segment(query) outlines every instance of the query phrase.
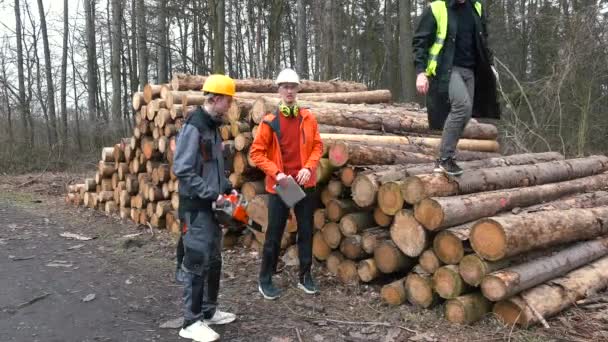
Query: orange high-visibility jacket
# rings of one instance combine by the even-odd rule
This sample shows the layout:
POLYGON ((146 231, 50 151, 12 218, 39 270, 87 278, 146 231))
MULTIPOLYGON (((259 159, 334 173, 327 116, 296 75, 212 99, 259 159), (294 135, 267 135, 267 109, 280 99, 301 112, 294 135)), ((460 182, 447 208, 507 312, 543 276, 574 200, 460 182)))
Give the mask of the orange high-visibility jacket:
MULTIPOLYGON (((280 133, 281 135, 279 114, 267 114, 264 118, 258 129, 257 134, 250 148, 250 156, 255 165, 266 174, 266 191, 269 193, 276 193, 273 188, 276 183, 276 175, 281 172, 284 172, 282 157, 279 141, 280 133)), ((323 144, 320 136, 316 119, 312 113, 306 108, 301 107, 299 111, 300 129, 300 155, 302 167, 310 170, 312 174, 309 180, 304 187, 309 188, 316 186, 316 170, 320 159, 323 153, 323 144)))

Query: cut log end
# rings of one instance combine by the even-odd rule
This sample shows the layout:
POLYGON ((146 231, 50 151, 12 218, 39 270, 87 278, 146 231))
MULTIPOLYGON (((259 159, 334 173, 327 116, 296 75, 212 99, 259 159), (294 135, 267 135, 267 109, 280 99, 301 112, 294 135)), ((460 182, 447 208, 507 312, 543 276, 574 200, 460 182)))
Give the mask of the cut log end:
POLYGON ((374 204, 376 200, 376 196, 378 189, 378 185, 369 178, 367 177, 356 177, 352 184, 351 193, 352 191, 352 198, 357 205, 361 207, 366 207, 370 206, 374 204))
POLYGON ((505 283, 502 279, 491 274, 484 277, 481 283, 481 288, 483 293, 485 297, 492 301, 498 301, 505 298, 508 294, 508 290, 505 283))
POLYGON ((428 238, 428 233, 414 218, 410 210, 405 209, 398 212, 390 229, 391 237, 395 243, 404 254, 411 257, 418 257, 427 247, 429 243, 428 238))
POLYGON ((343 167, 340 172, 340 179, 345 186, 350 187, 352 184, 355 178, 356 173, 353 167, 343 167))
POLYGON ((324 240, 328 246, 332 249, 338 248, 342 239, 342 234, 340 228, 338 224, 331 222, 333 223, 326 223, 321 232, 324 240))
POLYGON ((329 159, 331 163, 334 167, 340 167, 345 166, 349 159, 348 146, 343 142, 337 142, 330 147, 329 152, 329 159))
POLYGON ((408 301, 413 304, 424 308, 428 308, 432 306, 435 301, 436 295, 433 290, 431 280, 426 276, 421 275, 414 273, 410 273, 407 277, 405 281, 405 287, 407 295, 408 301))
POLYGON ((395 215, 398 211, 402 209, 404 204, 404 199, 398 182, 387 182, 380 187, 378 191, 377 196, 378 205, 385 214, 390 215, 395 215))
POLYGON ((425 197, 425 186, 423 182, 417 177, 409 177, 404 180, 403 187, 403 192, 404 200, 408 203, 415 204, 420 202, 425 197))
POLYGON ((433 249, 438 258, 445 264, 457 264, 461 261, 464 256, 464 247, 462 241, 455 236, 449 233, 445 232, 441 232, 434 238, 433 243, 433 249))
POLYGON ((342 261, 338 267, 338 276, 341 281, 345 284, 353 285, 359 283, 359 276, 357 270, 357 265, 354 261, 346 259, 347 260, 342 261))
POLYGON ((322 232, 318 232, 314 234, 313 239, 313 254, 317 259, 322 261, 326 260, 329 256, 331 252, 331 249, 325 241, 321 233, 322 232))
POLYGON ((389 227, 393 221, 393 217, 384 213, 380 208, 376 207, 373 214, 374 216, 374 220, 379 226, 384 227, 389 227))
POLYGON ((443 211, 441 207, 435 200, 429 198, 423 200, 416 206, 415 213, 415 218, 426 228, 430 230, 435 230, 441 226, 444 218, 443 211))
POLYGON ((474 286, 479 286, 483 278, 487 272, 486 268, 486 264, 476 255, 472 254, 463 257, 459 264, 459 272, 464 281, 468 284, 474 286))
POLYGON ((512 300, 506 300, 495 303, 493 307, 493 313, 502 321, 506 324, 511 325, 519 324, 520 325, 527 325, 527 322, 531 320, 526 316, 525 310, 512 300))
POLYGON ((386 285, 382 287, 381 292, 381 296, 384 301, 390 305, 399 305, 405 302, 406 298, 406 294, 404 285, 404 281, 405 280, 401 279, 386 285))
POLYGON ((329 272, 333 274, 333 275, 337 275, 338 273, 338 268, 341 262, 345 259, 343 255, 338 251, 333 251, 328 257, 326 261, 326 266, 329 272))
POLYGON ((433 278, 433 285, 435 290, 441 298, 449 299, 454 298, 462 294, 464 290, 464 284, 460 275, 459 275, 457 266, 451 265, 441 267, 434 273, 433 278))
POLYGON ((320 230, 321 230, 326 223, 326 220, 325 209, 318 209, 314 211, 313 220, 313 225, 315 229, 320 230))
POLYGON ((421 267, 427 272, 431 274, 434 274, 437 269, 441 266, 441 262, 436 255, 432 249, 431 249, 424 251, 420 256, 418 261, 421 267))
POLYGON ((471 324, 481 319, 484 315, 490 311, 491 307, 490 302, 479 293, 474 293, 462 296, 447 301, 445 308, 445 316, 448 321, 460 324, 471 324))
POLYGON ((504 258, 507 252, 507 238, 502 227, 499 222, 491 219, 483 219, 473 226, 469 238, 472 248, 482 257, 487 260, 495 261, 504 258))
POLYGON ((373 258, 361 261, 358 265, 357 271, 360 278, 362 282, 369 282, 373 280, 378 277, 380 273, 373 258))

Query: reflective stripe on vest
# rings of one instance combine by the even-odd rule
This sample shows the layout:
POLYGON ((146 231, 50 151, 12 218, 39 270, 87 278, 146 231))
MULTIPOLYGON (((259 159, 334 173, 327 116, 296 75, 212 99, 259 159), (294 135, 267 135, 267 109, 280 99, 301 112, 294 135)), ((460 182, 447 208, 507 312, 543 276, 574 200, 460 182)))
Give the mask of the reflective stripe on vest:
MULTIPOLYGON (((437 25, 436 38, 434 43, 429 50, 429 59, 426 70, 426 74, 429 76, 436 76, 437 60, 442 49, 447 35, 448 21, 448 15, 446 2, 442 0, 432 1, 430 6, 437 25)), ((474 7, 480 18, 482 14, 482 4, 478 1, 474 1, 474 7)))

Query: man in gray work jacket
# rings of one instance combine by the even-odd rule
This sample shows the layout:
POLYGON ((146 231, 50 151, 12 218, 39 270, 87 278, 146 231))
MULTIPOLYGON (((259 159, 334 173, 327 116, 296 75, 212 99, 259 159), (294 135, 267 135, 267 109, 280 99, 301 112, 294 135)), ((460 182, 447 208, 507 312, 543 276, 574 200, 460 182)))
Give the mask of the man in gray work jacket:
POLYGON ((174 159, 173 170, 179 181, 180 211, 186 225, 186 232, 183 236, 184 255, 181 267, 184 272, 184 323, 179 335, 199 342, 214 341, 220 337, 209 325, 231 323, 237 316, 216 309, 220 282, 222 261, 221 256, 221 248, 222 232, 212 210, 212 203, 222 204, 224 194, 234 192, 230 183, 225 177, 221 138, 218 129, 231 104, 235 91, 235 82, 230 77, 222 75, 211 75, 206 79, 202 90, 208 96, 204 106, 198 108, 189 115, 177 138, 174 159))

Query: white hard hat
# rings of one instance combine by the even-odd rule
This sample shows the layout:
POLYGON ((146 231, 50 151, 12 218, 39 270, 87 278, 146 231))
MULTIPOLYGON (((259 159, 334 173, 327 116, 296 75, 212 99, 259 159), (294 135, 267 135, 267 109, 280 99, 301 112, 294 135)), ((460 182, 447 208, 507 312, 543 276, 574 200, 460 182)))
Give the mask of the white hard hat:
POLYGON ((280 72, 275 82, 278 86, 279 85, 283 83, 293 83, 300 84, 300 80, 298 75, 297 74, 293 69, 287 68, 280 72))

